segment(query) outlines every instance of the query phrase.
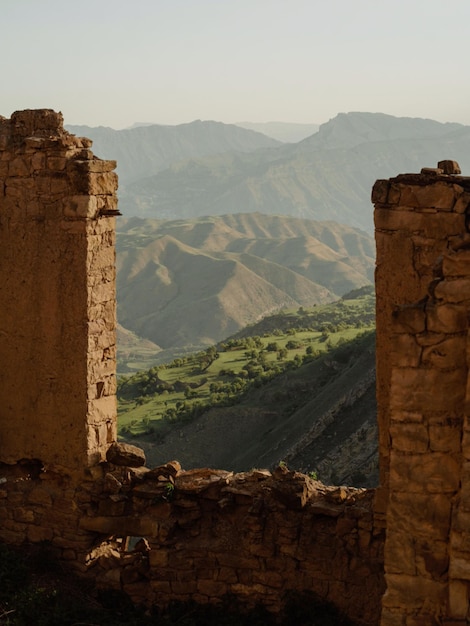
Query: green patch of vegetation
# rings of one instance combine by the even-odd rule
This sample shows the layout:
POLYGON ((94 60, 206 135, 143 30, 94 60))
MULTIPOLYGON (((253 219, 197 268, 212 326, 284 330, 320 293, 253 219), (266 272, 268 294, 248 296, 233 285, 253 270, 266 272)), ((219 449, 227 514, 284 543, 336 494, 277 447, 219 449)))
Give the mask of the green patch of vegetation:
MULTIPOLYGON (((121 377, 118 382, 119 420, 119 432, 123 437, 144 436, 158 442, 177 425, 193 420, 212 407, 228 407, 240 404, 251 390, 264 386, 287 372, 295 370, 353 340, 366 331, 372 331, 374 326, 374 296, 370 288, 357 290, 356 297, 343 299, 335 303, 272 316, 217 345, 192 354, 176 358, 169 363, 158 365, 129 377, 121 377)), ((350 357, 345 350, 335 353, 334 359, 339 362, 350 357)))

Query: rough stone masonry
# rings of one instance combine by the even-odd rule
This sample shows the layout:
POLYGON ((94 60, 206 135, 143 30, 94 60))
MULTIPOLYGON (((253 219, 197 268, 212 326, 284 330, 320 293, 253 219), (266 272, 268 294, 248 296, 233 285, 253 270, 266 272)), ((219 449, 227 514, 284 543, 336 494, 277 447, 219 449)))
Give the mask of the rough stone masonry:
POLYGON ((63 129, 62 114, 49 110, 15 112, 10 119, 0 118, 0 327, 0 392, 1 422, 0 458, 7 462, 22 459, 38 459, 49 469, 80 469, 103 460, 108 446, 116 436, 115 362, 115 238, 114 215, 117 211, 115 162, 98 159, 90 152, 91 141, 71 135, 63 129))
POLYGON ((372 193, 375 210, 377 257, 376 280, 377 312, 377 388, 381 479, 376 508, 386 518, 385 575, 387 589, 382 602, 382 626, 427 626, 431 624, 466 624, 469 618, 470 548, 470 427, 468 415, 470 386, 468 374, 469 350, 468 334, 470 302, 470 178, 461 176, 458 164, 444 160, 435 168, 424 168, 420 174, 403 174, 389 180, 377 180, 372 193))

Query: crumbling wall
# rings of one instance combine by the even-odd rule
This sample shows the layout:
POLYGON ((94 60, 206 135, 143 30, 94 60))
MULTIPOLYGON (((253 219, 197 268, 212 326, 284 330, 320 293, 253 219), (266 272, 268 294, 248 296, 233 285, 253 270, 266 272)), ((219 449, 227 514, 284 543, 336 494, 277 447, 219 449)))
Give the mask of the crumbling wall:
POLYGON ((280 467, 272 474, 264 469, 239 474, 207 469, 182 471, 176 461, 154 469, 119 465, 130 461, 127 455, 109 456, 114 462, 101 463, 78 488, 67 484, 60 475, 34 474, 33 467, 0 467, 0 536, 13 543, 46 541, 60 552, 64 561, 95 581, 98 586, 122 590, 137 604, 165 608, 172 602, 220 603, 225 596, 237 600, 246 611, 260 604, 277 613, 294 593, 315 594, 316 599, 333 604, 358 624, 372 626, 378 624, 383 589, 383 532, 374 530, 373 491, 341 487, 328 487, 303 475, 280 467), (71 509, 72 502, 79 515, 71 509))
POLYGON ((470 309, 470 236, 468 232, 470 201, 470 178, 459 176, 460 171, 454 162, 441 162, 441 167, 377 182, 374 187, 377 258, 376 284, 377 304, 377 387, 381 464, 381 482, 377 509, 386 515, 385 572, 387 589, 383 601, 382 626, 417 626, 442 623, 465 624, 469 616, 470 544, 468 531, 470 518, 469 448, 468 324, 470 309))
POLYGON ((113 170, 116 162, 99 160, 90 152, 91 141, 71 135, 63 129, 62 115, 49 109, 14 112, 10 119, 0 118, 0 363, 0 461, 10 463, 23 459, 37 459, 49 469, 79 470, 103 460, 107 448, 116 436, 115 361, 115 284, 114 249, 117 177, 113 170))

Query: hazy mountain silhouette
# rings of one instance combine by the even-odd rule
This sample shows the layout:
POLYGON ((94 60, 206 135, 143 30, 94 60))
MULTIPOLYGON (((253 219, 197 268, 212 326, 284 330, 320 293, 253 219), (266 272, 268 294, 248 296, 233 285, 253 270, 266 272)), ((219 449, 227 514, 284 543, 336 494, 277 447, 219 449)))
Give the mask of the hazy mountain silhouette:
POLYGON ((431 120, 395 117, 378 113, 349 113, 339 115, 320 127, 318 132, 298 143, 262 149, 247 153, 227 153, 173 163, 169 168, 151 177, 140 179, 125 187, 121 195, 121 209, 125 214, 146 217, 171 218, 257 211, 268 214, 281 214, 320 220, 330 219, 372 231, 371 189, 376 179, 390 177, 402 172, 419 172, 423 166, 436 166, 437 161, 445 158, 459 161, 463 172, 470 171, 470 127, 457 124, 443 124, 431 120))
POLYGON ((263 133, 265 135, 271 137, 284 143, 296 143, 317 132, 320 125, 311 123, 310 124, 279 122, 273 122, 258 123, 250 122, 237 122, 235 125, 248 129, 263 133))
POLYGON ((190 123, 173 126, 155 125, 138 125, 130 129, 116 130, 108 127, 66 126, 68 131, 79 136, 84 136, 93 140, 93 152, 101 158, 117 160, 117 169, 121 184, 155 174, 159 171, 168 167, 171 163, 185 159, 221 153, 234 150, 242 153, 264 147, 279 145, 277 141, 254 131, 218 122, 197 120, 190 123))

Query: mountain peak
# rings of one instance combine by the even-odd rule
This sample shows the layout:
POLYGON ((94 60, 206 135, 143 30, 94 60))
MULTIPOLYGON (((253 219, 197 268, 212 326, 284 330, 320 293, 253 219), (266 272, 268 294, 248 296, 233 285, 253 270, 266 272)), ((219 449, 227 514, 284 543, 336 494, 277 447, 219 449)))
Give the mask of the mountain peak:
POLYGON ((443 136, 453 130, 464 128, 460 123, 441 123, 434 120, 422 118, 398 117, 383 113, 357 112, 343 112, 321 125, 317 134, 304 140, 303 144, 314 145, 318 148, 350 148, 363 143, 381 141, 413 138, 418 139, 443 136))

